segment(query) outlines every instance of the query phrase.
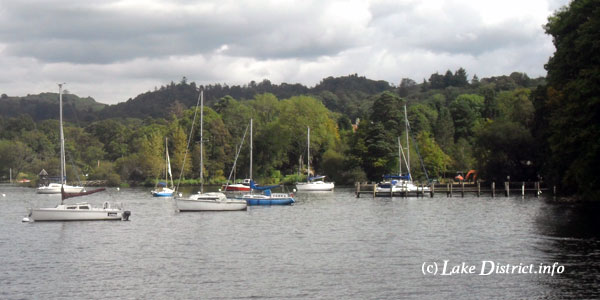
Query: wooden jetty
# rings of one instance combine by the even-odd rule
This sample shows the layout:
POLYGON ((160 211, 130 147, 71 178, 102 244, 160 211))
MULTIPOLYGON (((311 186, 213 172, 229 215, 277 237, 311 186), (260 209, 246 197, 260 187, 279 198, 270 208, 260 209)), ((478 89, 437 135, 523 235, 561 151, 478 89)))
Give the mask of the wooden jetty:
MULTIPOLYGON (((437 193, 444 193, 448 197, 453 197, 458 196, 463 197, 467 194, 474 194, 478 197, 488 195, 492 197, 499 195, 503 195, 508 198, 511 195, 534 195, 537 197, 550 189, 543 187, 541 182, 503 182, 499 190, 495 182, 488 183, 479 181, 472 183, 459 182, 449 183, 440 183, 425 185, 426 184, 415 183, 417 190, 412 191, 390 192, 376 192, 377 183, 361 183, 359 182, 355 184, 355 194, 357 198, 363 195, 370 195, 373 197, 383 196, 384 197, 422 197, 426 196, 433 197, 437 193)), ((551 189, 553 195, 556 195, 556 186, 551 189)))

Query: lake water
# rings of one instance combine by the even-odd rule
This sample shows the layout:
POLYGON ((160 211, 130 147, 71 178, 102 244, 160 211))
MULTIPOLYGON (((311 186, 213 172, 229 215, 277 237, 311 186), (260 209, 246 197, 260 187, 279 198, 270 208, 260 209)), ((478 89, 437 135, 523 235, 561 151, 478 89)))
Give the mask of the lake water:
POLYGON ((37 195, 34 189, 0 185, 0 198, 0 299, 94 299, 111 297, 129 299, 235 299, 254 298, 294 299, 298 298, 355 299, 390 299, 409 298, 432 299, 539 298, 600 298, 600 206, 596 204, 566 204, 536 197, 484 197, 446 198, 444 194, 431 198, 355 198, 352 189, 339 188, 334 192, 297 194, 297 203, 292 206, 255 207, 240 212, 176 213, 171 198, 151 198, 149 189, 115 189, 85 197, 85 201, 99 204, 106 200, 121 201, 132 214, 130 221, 20 223, 29 206, 55 206, 59 201, 59 195, 37 195), (554 274, 531 273, 547 266, 546 273, 554 265, 554 274), (507 274, 499 267, 507 264, 517 267, 507 274), (451 272, 456 264, 461 274, 443 275, 451 272))

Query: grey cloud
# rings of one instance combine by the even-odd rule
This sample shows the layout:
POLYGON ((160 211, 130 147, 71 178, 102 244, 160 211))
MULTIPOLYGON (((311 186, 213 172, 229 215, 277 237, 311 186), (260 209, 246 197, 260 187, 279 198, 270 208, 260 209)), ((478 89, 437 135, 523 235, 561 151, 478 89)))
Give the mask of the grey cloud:
POLYGON ((353 45, 355 37, 344 33, 343 28, 324 36, 328 25, 313 21, 318 18, 318 10, 310 11, 308 5, 298 11, 275 11, 250 5, 228 12, 192 12, 178 11, 155 15, 133 11, 114 11, 92 4, 58 5, 54 3, 10 2, 5 8, 7 18, 1 21, 0 37, 6 45, 6 53, 15 56, 33 57, 42 61, 53 62, 96 63, 104 64, 141 57, 151 58, 180 55, 208 54, 224 45, 228 45, 227 55, 254 57, 264 59, 298 57, 312 57, 335 54, 353 45))

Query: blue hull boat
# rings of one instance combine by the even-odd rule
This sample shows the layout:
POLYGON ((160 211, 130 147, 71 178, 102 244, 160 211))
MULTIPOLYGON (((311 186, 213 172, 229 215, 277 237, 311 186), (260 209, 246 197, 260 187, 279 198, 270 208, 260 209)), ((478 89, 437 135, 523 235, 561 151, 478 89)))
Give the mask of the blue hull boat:
POLYGON ((172 197, 173 195, 173 193, 172 192, 168 193, 156 192, 158 193, 152 193, 153 197, 172 197))
POLYGON ((294 203, 295 202, 293 198, 275 199, 250 199, 246 198, 247 205, 255 206, 258 205, 266 205, 268 206, 273 205, 290 205, 294 203))

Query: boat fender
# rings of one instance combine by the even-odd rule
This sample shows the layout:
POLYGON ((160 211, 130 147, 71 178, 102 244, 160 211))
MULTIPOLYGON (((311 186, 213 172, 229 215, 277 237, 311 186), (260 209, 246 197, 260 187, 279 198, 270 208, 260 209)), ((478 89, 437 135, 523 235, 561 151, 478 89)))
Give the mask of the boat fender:
POLYGON ((124 211, 122 216, 122 220, 125 221, 129 221, 129 218, 131 214, 130 211, 124 211))

